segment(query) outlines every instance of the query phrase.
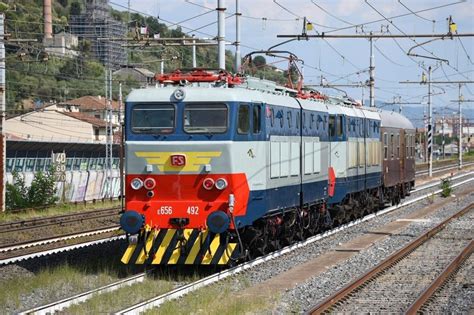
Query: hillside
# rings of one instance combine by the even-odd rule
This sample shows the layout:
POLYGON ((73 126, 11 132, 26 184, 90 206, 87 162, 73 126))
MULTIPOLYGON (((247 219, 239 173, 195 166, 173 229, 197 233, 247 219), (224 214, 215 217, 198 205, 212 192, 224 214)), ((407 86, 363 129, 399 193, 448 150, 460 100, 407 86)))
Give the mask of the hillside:
MULTIPOLYGON (((52 56, 45 53, 42 46, 43 32, 43 0, 5 0, 0 2, 0 10, 6 13, 6 33, 11 34, 11 39, 29 39, 30 41, 17 43, 11 42, 6 44, 7 94, 7 109, 10 114, 24 111, 29 108, 53 101, 60 101, 87 95, 104 95, 104 66, 92 58, 90 54, 90 42, 85 41, 80 43, 75 49, 79 52, 79 56, 74 58, 58 57, 52 56)), ((165 72, 179 68, 190 68, 192 64, 192 47, 174 47, 154 47, 129 49, 128 53, 129 63, 139 65, 155 72, 159 71, 160 64, 157 59, 177 56, 177 59, 165 63, 165 72)), ((69 22, 70 16, 80 13, 83 7, 82 1, 74 0, 53 0, 53 33, 69 30, 69 22)), ((153 17, 146 17, 139 14, 133 13, 131 19, 133 26, 147 26, 150 34, 159 33, 161 37, 181 37, 186 36, 179 27, 175 29, 170 29, 153 17)), ((217 68, 217 49, 213 47, 197 47, 197 66, 212 68, 217 68)), ((264 64, 254 68, 254 75, 281 82, 285 81, 283 74, 274 71, 272 67, 264 64)), ((125 22, 128 18, 128 13, 111 9, 111 14, 115 19, 125 22)), ((123 89, 125 94, 139 84, 132 80, 123 81, 123 89)), ((231 51, 226 51, 226 69, 232 69, 233 58, 231 51)), ((117 98, 117 88, 114 88, 114 97, 117 98)))

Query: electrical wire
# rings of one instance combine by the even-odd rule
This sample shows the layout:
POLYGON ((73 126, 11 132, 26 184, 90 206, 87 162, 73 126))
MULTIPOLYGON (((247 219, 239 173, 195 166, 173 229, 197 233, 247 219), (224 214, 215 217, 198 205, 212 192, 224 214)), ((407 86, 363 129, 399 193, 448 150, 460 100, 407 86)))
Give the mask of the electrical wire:
MULTIPOLYGON (((345 27, 339 28, 338 29, 325 32, 325 34, 326 34, 343 30, 359 27, 376 23, 386 21, 386 18, 382 18, 384 19, 379 19, 367 22, 345 27)), ((459 4, 465 3, 465 0, 461 0, 459 1, 453 2, 429 8, 416 11, 413 12, 415 13, 419 13, 426 12, 459 4)), ((402 14, 389 17, 387 19, 391 20, 411 15, 414 13, 404 13, 406 14, 402 14)))
POLYGON ((407 6, 400 1, 402 0, 398 0, 399 3, 406 9, 411 13, 417 17, 424 20, 434 24, 435 23, 437 22, 434 20, 430 20, 426 18, 423 17, 412 10, 407 6))
MULTIPOLYGON (((301 18, 299 19, 303 18, 303 17, 295 13, 281 4, 282 3, 278 3, 277 0, 273 0, 274 3, 282 9, 287 12, 296 17, 301 18)), ((338 28, 336 27, 335 27, 319 24, 308 20, 308 22, 311 22, 312 24, 323 28, 332 29, 334 30, 338 28)))
POLYGON ((456 38, 458 39, 464 52, 465 53, 467 58, 471 65, 474 64, 471 59, 471 58, 466 49, 460 37, 456 38))
POLYGON ((314 0, 311 0, 311 3, 316 6, 325 13, 330 16, 339 21, 352 26, 354 26, 356 25, 352 23, 344 20, 340 18, 335 15, 334 15, 325 9, 321 6, 317 4, 314 0))
POLYGON ((412 66, 403 65, 398 63, 394 61, 383 53, 378 47, 375 43, 374 45, 375 49, 387 60, 393 64, 398 66, 407 68, 411 68, 412 66))

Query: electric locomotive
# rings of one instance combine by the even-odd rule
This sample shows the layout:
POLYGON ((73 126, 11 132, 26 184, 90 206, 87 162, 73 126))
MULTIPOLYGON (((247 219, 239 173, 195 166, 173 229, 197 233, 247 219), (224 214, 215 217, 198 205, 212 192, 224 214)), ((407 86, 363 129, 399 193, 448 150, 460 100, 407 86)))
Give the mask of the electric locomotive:
POLYGON ((377 209, 387 202, 398 202, 414 184, 414 151, 412 157, 411 144, 414 128, 406 118, 396 113, 386 113, 362 107, 349 98, 328 97, 317 92, 280 86, 270 81, 241 76, 234 76, 224 71, 193 69, 156 77, 162 86, 135 90, 131 92, 126 101, 125 137, 126 173, 125 182, 126 208, 120 219, 122 229, 127 233, 129 244, 122 258, 124 264, 204 264, 227 265, 252 257, 265 254, 337 224, 343 223, 377 209))

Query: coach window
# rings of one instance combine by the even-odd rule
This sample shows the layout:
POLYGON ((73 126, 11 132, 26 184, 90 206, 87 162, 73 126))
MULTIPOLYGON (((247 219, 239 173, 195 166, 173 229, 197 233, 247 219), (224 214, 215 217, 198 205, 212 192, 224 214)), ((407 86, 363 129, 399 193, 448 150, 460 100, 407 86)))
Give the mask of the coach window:
POLYGON ((297 112, 296 117, 296 128, 299 129, 300 121, 300 112, 297 112))
POLYGON ((249 124, 250 120, 250 113, 249 106, 247 105, 240 105, 238 115, 238 126, 237 130, 239 134, 248 134, 250 128, 249 124))
POLYGON ((335 116, 331 115, 329 117, 329 135, 330 137, 334 137, 336 134, 336 120, 335 116))
POLYGON ((132 112, 131 126, 134 133, 163 134, 168 134, 174 132, 175 122, 175 107, 171 104, 138 104, 133 107, 132 112))
POLYGON ((315 122, 314 118, 314 114, 311 114, 310 117, 310 122, 309 126, 311 130, 313 128, 314 120, 315 122))
POLYGON ((291 121, 292 119, 292 115, 291 111, 289 111, 288 110, 287 115, 288 125, 290 129, 292 125, 291 121))
POLYGON ((271 127, 275 126, 274 125, 275 116, 274 115, 274 110, 272 107, 270 110, 270 119, 271 127))
POLYGON ((391 134, 390 141, 390 145, 391 159, 395 158, 394 157, 394 134, 391 134))
POLYGON ((397 150, 397 154, 396 157, 399 158, 400 158, 400 136, 401 135, 397 134, 396 139, 397 150))
POLYGON ((302 117, 302 127, 303 129, 306 128, 306 114, 307 113, 303 112, 302 117))
POLYGON ((261 105, 254 105, 253 108, 253 133, 256 134, 260 133, 261 129, 261 105))
POLYGON ((388 138, 387 133, 384 133, 383 137, 384 145, 384 159, 388 159, 388 138))
POLYGON ((344 117, 342 116, 338 116, 337 131, 337 136, 340 137, 343 135, 343 119, 344 117))

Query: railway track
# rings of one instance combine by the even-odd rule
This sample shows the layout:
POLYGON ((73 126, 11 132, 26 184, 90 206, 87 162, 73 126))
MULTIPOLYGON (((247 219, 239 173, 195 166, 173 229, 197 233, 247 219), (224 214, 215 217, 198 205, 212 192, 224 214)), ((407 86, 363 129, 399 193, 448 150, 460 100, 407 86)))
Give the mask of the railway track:
POLYGON ((457 267, 451 261, 461 261, 472 253, 473 245, 472 236, 468 237, 472 222, 472 216, 464 222, 455 220, 467 215, 474 208, 474 204, 470 204, 411 242, 360 277, 347 285, 311 309, 308 313, 313 314, 340 312, 361 312, 365 313, 380 312, 407 312, 414 315, 419 308, 439 286, 443 281, 437 280, 430 282, 438 277, 442 279, 447 278, 447 274, 457 267), (417 298, 421 293, 421 297, 417 298))
MULTIPOLYGON (((458 166, 456 161, 456 164, 441 166, 434 168, 433 169, 432 173, 438 173, 450 170, 453 170, 458 169, 458 166)), ((427 169, 425 170, 419 170, 415 172, 415 175, 418 176, 423 176, 428 174, 429 172, 427 169)), ((474 162, 468 162, 470 163, 465 163, 463 164, 463 168, 472 166, 473 164, 474 166, 474 162)))
MULTIPOLYGON (((222 280, 262 264, 306 246, 319 240, 323 239, 366 221, 370 220, 377 216, 394 211, 401 208, 415 203, 432 196, 433 193, 429 193, 406 201, 396 206, 393 206, 372 214, 366 216, 358 220, 338 227, 307 239, 303 241, 284 248, 267 255, 220 272, 201 279, 195 282, 178 287, 171 291, 139 303, 117 312, 119 314, 136 314, 151 308, 159 306, 167 301, 181 297, 195 290, 222 280)), ((86 297, 92 297, 94 293, 100 291, 93 290, 76 296, 53 303, 47 305, 49 311, 59 311, 73 304, 86 300, 86 297), (77 299, 81 296, 81 300, 77 299)), ((118 289, 126 285, 125 280, 120 281, 109 285, 107 292, 118 289)), ((428 184, 418 188, 412 192, 418 192, 439 185, 438 180, 434 183, 428 184)), ((473 180, 473 177, 455 184, 452 186, 459 186, 473 180)), ((460 179, 471 174, 456 176, 455 179, 460 179)), ((439 193, 442 191, 437 189, 434 193, 439 193)), ((129 284, 133 284, 133 279, 132 277, 129 284)), ((29 310, 29 313, 38 311, 29 310)), ((46 312, 42 311, 38 312, 42 314, 46 312)))
POLYGON ((37 218, 29 220, 23 220, 11 222, 4 223, 0 224, 0 234, 7 233, 13 233, 31 229, 34 228, 41 228, 53 226, 58 225, 63 225, 73 223, 82 222, 88 220, 103 218, 108 218, 117 214, 118 216, 120 209, 116 207, 115 208, 97 209, 97 210, 54 216, 41 218, 37 218))

